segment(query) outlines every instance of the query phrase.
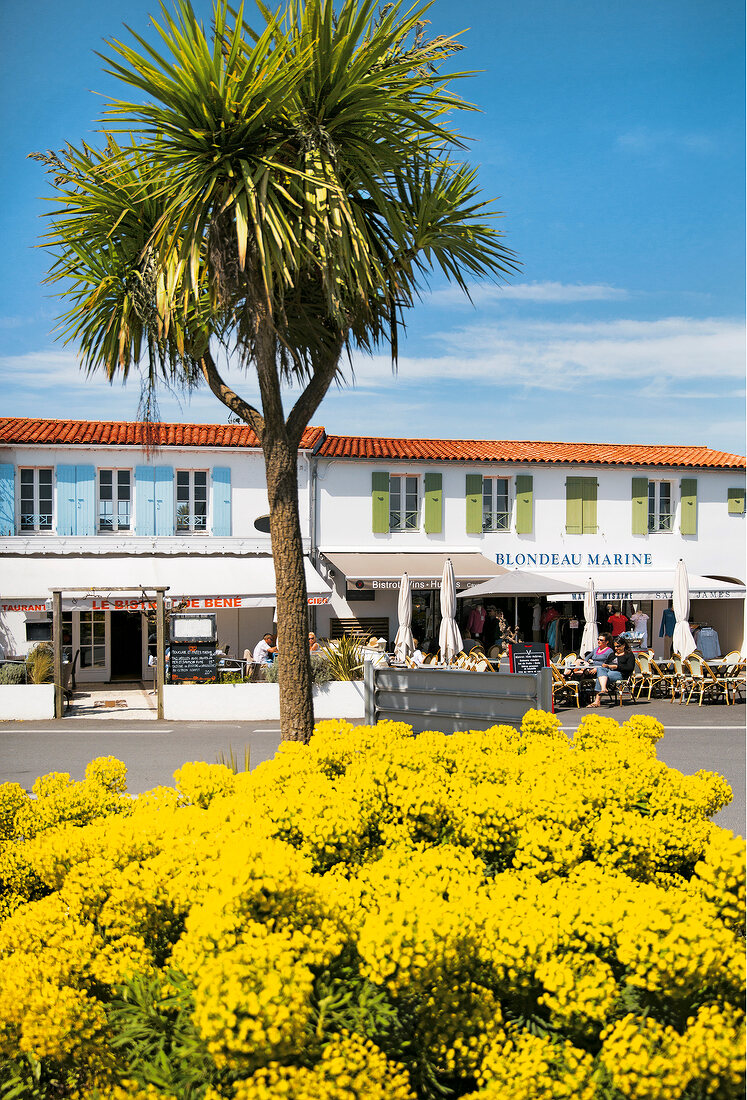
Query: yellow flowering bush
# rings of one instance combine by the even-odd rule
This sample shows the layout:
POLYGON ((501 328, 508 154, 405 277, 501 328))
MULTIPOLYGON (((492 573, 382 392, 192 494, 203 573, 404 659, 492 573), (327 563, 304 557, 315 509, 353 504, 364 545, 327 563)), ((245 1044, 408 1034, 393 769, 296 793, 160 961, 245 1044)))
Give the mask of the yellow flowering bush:
POLYGON ((704 771, 686 777, 656 759, 662 724, 641 715, 619 724, 606 715, 588 715, 571 742, 552 715, 530 710, 519 729, 501 725, 484 732, 414 734, 403 722, 363 727, 340 721, 319 722, 310 745, 283 744, 274 759, 238 776, 222 765, 187 763, 175 774, 175 786, 128 797, 124 765, 108 757, 93 761, 80 783, 56 772, 38 779, 30 795, 12 783, 0 788, 0 1096, 57 1100, 426 1100, 440 1095, 501 1100, 736 1100, 743 1088, 745 867, 743 842, 709 820, 732 796, 723 778, 704 771))

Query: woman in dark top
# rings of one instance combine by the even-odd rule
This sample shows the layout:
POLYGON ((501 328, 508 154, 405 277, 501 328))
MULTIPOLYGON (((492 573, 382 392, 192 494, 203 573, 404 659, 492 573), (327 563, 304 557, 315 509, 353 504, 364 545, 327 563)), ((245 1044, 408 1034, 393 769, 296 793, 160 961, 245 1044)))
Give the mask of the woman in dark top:
POLYGON ((597 666, 597 677, 595 685, 595 698, 588 706, 598 708, 601 704, 601 695, 606 690, 609 681, 616 682, 628 678, 633 672, 635 668, 635 659, 628 643, 617 638, 614 643, 614 654, 603 661, 596 661, 596 653, 591 658, 597 666))

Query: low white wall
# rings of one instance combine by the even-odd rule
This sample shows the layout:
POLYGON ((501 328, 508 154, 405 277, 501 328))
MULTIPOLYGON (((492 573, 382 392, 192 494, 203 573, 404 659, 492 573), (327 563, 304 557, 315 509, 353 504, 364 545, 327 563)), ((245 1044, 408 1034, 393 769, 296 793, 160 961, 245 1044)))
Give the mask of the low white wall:
POLYGON ((42 684, 40 685, 0 685, 0 720, 45 720, 54 718, 54 684, 42 684))
MULTIPOLYGON (((183 685, 164 685, 164 716, 166 720, 213 721, 238 720, 279 720, 279 690, 276 684, 260 683, 256 684, 183 685)), ((331 718, 364 718, 363 682, 332 682, 314 689, 314 710, 316 719, 331 718)))

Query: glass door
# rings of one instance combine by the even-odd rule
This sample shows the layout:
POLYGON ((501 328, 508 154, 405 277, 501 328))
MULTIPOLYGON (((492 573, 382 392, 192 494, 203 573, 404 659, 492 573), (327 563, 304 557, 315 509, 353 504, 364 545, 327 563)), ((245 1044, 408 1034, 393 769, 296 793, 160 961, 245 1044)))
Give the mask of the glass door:
POLYGON ((149 615, 143 611, 142 616, 142 680, 154 682, 155 676, 155 666, 157 651, 157 644, 155 615, 149 615))
POLYGON ((109 680, 109 651, 110 647, 109 628, 109 613, 105 611, 93 610, 79 612, 79 645, 80 653, 78 678, 82 681, 109 680))

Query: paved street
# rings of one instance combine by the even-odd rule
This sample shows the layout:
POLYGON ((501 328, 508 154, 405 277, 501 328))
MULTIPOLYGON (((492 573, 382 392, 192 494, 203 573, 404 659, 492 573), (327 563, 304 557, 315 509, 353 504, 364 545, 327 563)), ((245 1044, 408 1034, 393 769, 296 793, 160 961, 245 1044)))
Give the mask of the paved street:
MULTIPOLYGON (((246 745, 250 747, 252 767, 274 755, 281 736, 277 722, 251 723, 173 722, 135 721, 110 718, 77 722, 70 717, 61 722, 0 722, 0 782, 15 781, 29 789, 39 774, 51 771, 69 772, 74 779, 82 778, 86 764, 95 756, 114 755, 128 766, 128 789, 135 794, 160 784, 171 785, 173 772, 188 759, 214 763, 219 753, 227 754, 230 746, 242 762, 246 745)), ((721 773, 731 784, 735 800, 716 817, 718 823, 744 835, 745 817, 745 705, 682 706, 659 700, 649 703, 603 708, 601 712, 621 721, 633 713, 650 713, 664 723, 667 732, 657 747, 659 758, 689 774, 703 768, 721 773)), ((558 712, 564 729, 570 734, 589 711, 567 708, 558 712)))

